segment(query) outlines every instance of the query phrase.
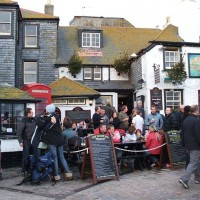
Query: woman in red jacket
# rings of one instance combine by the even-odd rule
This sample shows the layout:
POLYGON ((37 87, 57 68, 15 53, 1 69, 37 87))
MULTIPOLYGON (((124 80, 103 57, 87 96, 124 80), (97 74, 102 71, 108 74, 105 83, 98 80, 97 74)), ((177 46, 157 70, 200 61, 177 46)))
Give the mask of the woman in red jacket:
POLYGON ((157 131, 156 127, 154 125, 150 125, 149 128, 149 135, 147 136, 146 143, 146 147, 149 151, 150 155, 150 159, 153 164, 150 166, 154 166, 158 164, 158 160, 160 156, 161 151, 161 147, 159 148, 155 148, 161 146, 163 142, 162 134, 161 136, 157 131))

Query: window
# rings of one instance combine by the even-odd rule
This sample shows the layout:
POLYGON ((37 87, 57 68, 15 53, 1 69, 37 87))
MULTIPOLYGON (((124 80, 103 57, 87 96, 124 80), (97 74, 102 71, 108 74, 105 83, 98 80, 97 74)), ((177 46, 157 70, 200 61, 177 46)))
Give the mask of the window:
POLYGON ((5 11, 0 11, 0 35, 11 35, 11 12, 5 11))
POLYGON ((37 62, 26 62, 28 61, 24 62, 24 84, 37 83, 37 62))
POLYGON ((182 104, 182 90, 165 90, 165 101, 166 107, 170 107, 175 110, 177 111, 179 108, 180 104, 182 104))
POLYGON ((82 47, 91 47, 100 48, 100 33, 82 33, 82 47))
POLYGON ((84 68, 84 80, 102 80, 102 69, 100 67, 97 67, 93 68, 84 68))
POLYGON ((85 99, 68 99, 68 103, 69 105, 72 104, 80 104, 84 105, 85 103, 85 99))
POLYGON ((9 134, 13 134, 17 129, 17 123, 21 121, 24 115, 25 104, 19 103, 20 104, 14 103, 2 103, 0 104, 1 118, 0 123, 1 129, 0 133, 8 135, 9 134))
POLYGON ((177 49, 177 51, 167 50, 164 52, 165 58, 164 57, 165 61, 165 69, 169 69, 177 63, 180 62, 180 53, 177 49))
POLYGON ((38 45, 37 46, 37 42, 38 38, 37 40, 38 32, 38 26, 34 25, 26 25, 25 28, 25 47, 37 47, 38 45))
POLYGON ((84 79, 88 79, 88 80, 92 79, 92 69, 90 68, 84 68, 84 79))

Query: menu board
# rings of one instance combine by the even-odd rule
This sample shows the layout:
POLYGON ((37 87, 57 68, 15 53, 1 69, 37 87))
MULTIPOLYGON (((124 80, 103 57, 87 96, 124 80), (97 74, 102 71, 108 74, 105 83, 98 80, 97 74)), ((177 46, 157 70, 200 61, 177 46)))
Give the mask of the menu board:
POLYGON ((165 153, 167 153, 170 164, 172 167, 173 169, 173 163, 178 163, 185 162, 186 160, 185 154, 185 150, 181 143, 180 131, 176 130, 172 130, 165 133, 166 151, 165 153))
POLYGON ((151 102, 151 106, 155 106, 158 108, 156 109, 162 110, 162 90, 158 89, 160 88, 155 87, 151 90, 150 91, 150 96, 151 102))
MULTIPOLYGON (((118 169, 115 152, 114 146, 112 141, 110 137, 102 134, 98 134, 100 135, 93 135, 88 137, 88 141, 89 149, 91 164, 93 178, 93 182, 95 183, 100 180, 110 179, 114 179, 119 177, 118 169)), ((83 166, 85 166, 85 163, 83 163, 83 166)))
POLYGON ((89 110, 83 110, 79 111, 78 109, 78 111, 74 110, 70 111, 66 111, 66 116, 70 118, 73 122, 75 122, 79 123, 81 121, 85 121, 85 119, 91 119, 91 111, 89 110))

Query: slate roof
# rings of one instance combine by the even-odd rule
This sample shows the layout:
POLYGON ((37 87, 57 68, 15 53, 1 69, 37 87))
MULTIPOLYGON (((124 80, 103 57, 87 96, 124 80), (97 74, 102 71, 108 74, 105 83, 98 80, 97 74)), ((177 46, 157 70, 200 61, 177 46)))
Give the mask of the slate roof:
POLYGON ((0 86, 0 100, 18 101, 21 100, 29 102, 32 102, 39 101, 37 100, 26 91, 23 91, 17 88, 8 86, 0 86))
POLYGON ((82 96, 91 97, 100 96, 100 93, 82 84, 75 81, 69 79, 65 77, 62 77, 62 78, 56 81, 49 85, 51 88, 52 97, 65 97, 82 96))
MULTIPOLYGON (((164 30, 156 29, 145 28, 125 27, 96 27, 96 29, 103 31, 103 48, 97 49, 92 48, 94 50, 102 52, 103 56, 85 56, 81 57, 84 65, 112 65, 115 59, 117 58, 126 51, 130 52, 130 54, 139 52, 152 44, 148 42, 156 40, 161 40, 175 42, 181 42, 184 40, 178 36, 178 28, 172 25, 168 25, 164 30)), ((78 46, 78 32, 79 28, 85 28, 83 27, 68 26, 62 27, 62 26, 58 28, 58 58, 56 64, 60 65, 64 65, 68 64, 69 57, 74 53, 74 51, 78 52, 85 49, 78 46)), ((88 31, 89 27, 86 27, 88 31)), ((93 29, 95 27, 91 27, 93 29)))
POLYGON ((113 81, 98 81, 100 82, 94 81, 87 81, 89 82, 83 81, 85 82, 81 81, 78 81, 78 82, 83 84, 89 87, 94 89, 95 90, 102 91, 100 90, 105 91, 115 91, 119 92, 121 90, 126 91, 124 90, 130 91, 130 90, 134 91, 133 86, 129 81, 120 81, 114 80, 116 81, 111 80, 113 81))

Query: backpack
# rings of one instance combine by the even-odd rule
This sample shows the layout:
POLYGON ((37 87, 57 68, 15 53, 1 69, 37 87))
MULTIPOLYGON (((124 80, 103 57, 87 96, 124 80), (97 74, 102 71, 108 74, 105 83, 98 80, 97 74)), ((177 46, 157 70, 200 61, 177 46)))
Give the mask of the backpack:
MULTIPOLYGON (((30 183, 38 185, 42 181, 46 180, 48 176, 53 174, 53 170, 55 157, 53 153, 50 151, 48 152, 42 156, 41 156, 37 161, 33 155, 30 155, 29 157, 27 173, 25 174, 25 178, 18 184, 17 184, 18 186, 24 184, 22 183, 30 182, 30 183)), ((55 181, 52 177, 52 182, 55 181)))

